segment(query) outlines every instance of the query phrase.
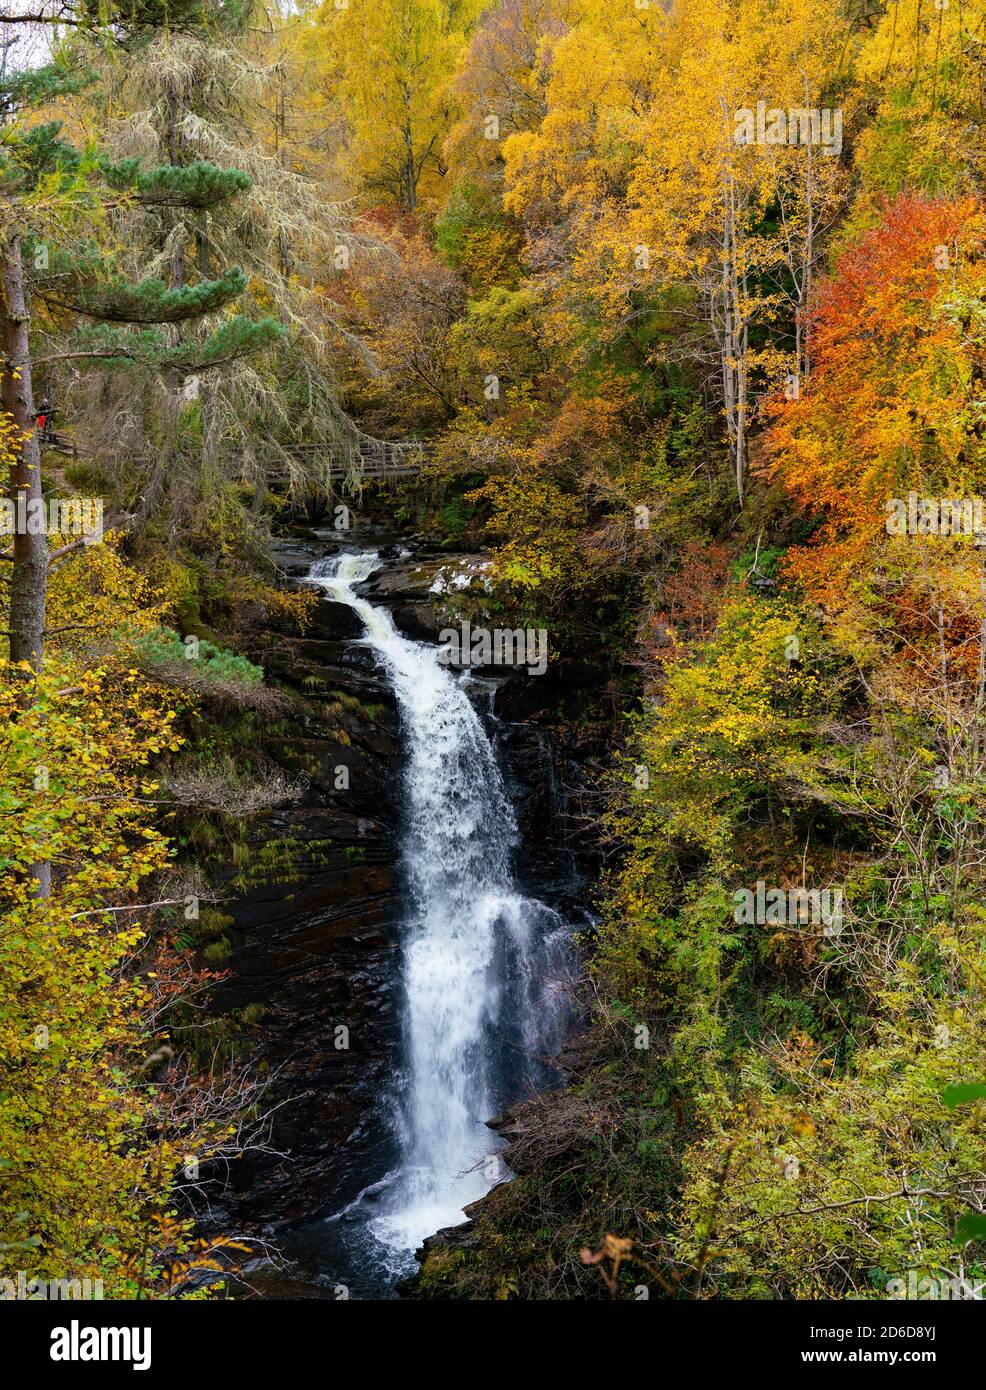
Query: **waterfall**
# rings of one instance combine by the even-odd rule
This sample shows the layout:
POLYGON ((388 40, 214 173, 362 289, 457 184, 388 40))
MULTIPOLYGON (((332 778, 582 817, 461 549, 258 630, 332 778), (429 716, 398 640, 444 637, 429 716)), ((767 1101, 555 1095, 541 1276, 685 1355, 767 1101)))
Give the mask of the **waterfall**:
POLYGON ((491 743, 462 680, 439 663, 436 648, 401 636, 388 611, 358 596, 354 589, 382 563, 375 553, 357 553, 317 563, 309 577, 333 599, 351 608, 363 622, 366 641, 381 663, 398 701, 405 751, 401 839, 408 898, 402 952, 405 1055, 394 1109, 402 1160, 366 1224, 375 1240, 397 1254, 399 1269, 427 1235, 463 1220, 463 1208, 508 1174, 498 1157, 499 1142, 485 1124, 501 1107, 550 1077, 550 1058, 563 1041, 569 1004, 570 930, 555 911, 518 893, 510 864, 518 830, 491 743))

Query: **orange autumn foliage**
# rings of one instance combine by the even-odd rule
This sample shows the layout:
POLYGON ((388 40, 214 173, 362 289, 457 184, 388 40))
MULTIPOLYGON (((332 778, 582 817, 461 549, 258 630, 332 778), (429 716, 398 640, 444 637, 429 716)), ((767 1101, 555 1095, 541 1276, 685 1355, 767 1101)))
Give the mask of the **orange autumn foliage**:
POLYGON ((872 547, 886 540, 887 502, 892 498, 906 498, 910 489, 925 496, 971 496, 986 488, 981 396, 986 346, 986 266, 982 257, 985 226, 982 208, 970 197, 947 202, 906 195, 885 208, 883 220, 844 252, 820 293, 813 319, 810 354, 812 369, 798 400, 773 404, 765 469, 818 524, 810 543, 790 552, 787 571, 831 608, 844 605, 872 547))

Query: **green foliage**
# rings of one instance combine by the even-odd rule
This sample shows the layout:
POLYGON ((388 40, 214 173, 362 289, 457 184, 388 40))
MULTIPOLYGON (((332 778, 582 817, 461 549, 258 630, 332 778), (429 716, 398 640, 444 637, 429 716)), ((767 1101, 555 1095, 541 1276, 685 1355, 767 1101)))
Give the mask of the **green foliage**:
POLYGON ((132 157, 118 163, 100 162, 100 169, 111 187, 123 189, 134 188, 145 207, 182 207, 203 210, 215 207, 240 193, 249 191, 253 181, 244 171, 223 169, 200 159, 184 166, 168 165, 145 170, 138 158, 132 157))
POLYGON ((492 204, 474 184, 464 184, 454 191, 440 217, 436 219, 433 232, 435 249, 448 265, 464 274, 471 288, 478 291, 495 286, 515 288, 522 278, 519 261, 520 237, 498 206, 492 204))
MULTIPOLYGON (((7 117, 48 104, 59 97, 78 94, 91 85, 94 79, 91 73, 74 71, 61 61, 46 65, 6 71, 0 79, 0 108, 7 117)), ((58 124, 47 126, 48 131, 60 129, 58 124)))
POLYGON ((232 315, 226 319, 201 342, 170 339, 158 329, 133 330, 115 327, 106 323, 79 330, 71 340, 71 350, 79 355, 80 365, 133 371, 174 368, 190 374, 218 366, 262 349, 282 339, 287 332, 283 324, 269 317, 254 321, 242 315, 232 315))
POLYGON ((444 533, 453 538, 458 538, 464 535, 474 514, 475 509, 469 505, 461 495, 455 495, 443 507, 441 511, 442 528, 444 533))
POLYGON ((504 399, 509 400, 530 390, 535 376, 544 368, 543 350, 537 328, 537 298, 529 287, 513 290, 496 285, 481 299, 470 302, 466 317, 455 326, 450 336, 450 344, 461 380, 471 396, 482 397, 484 378, 491 373, 497 373, 504 399))
POLYGON ((189 286, 171 287, 159 279, 150 278, 133 285, 119 278, 91 286, 73 305, 88 316, 109 322, 142 324, 183 322, 213 312, 241 294, 246 287, 246 278, 241 270, 234 267, 215 280, 204 280, 189 286))
POLYGON ((60 137, 62 122, 52 121, 32 126, 25 130, 16 128, 0 155, 0 181, 8 194, 32 191, 42 180, 56 185, 60 190, 69 191, 75 174, 82 168, 83 162, 77 151, 60 137))
POLYGON ((167 666, 188 662, 206 681, 238 683, 248 687, 262 684, 264 671, 246 659, 228 650, 219 648, 206 640, 196 640, 194 662, 189 661, 189 650, 180 634, 169 628, 158 626, 138 639, 134 646, 134 654, 148 663, 150 667, 167 666))

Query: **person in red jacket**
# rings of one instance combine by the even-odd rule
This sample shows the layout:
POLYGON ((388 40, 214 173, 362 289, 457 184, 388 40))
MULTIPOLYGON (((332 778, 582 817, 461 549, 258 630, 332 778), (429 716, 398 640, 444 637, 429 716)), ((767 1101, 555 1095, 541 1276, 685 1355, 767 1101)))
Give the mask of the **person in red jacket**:
POLYGON ((46 440, 51 436, 51 421, 53 413, 48 398, 43 396, 36 413, 36 426, 42 438, 46 440))

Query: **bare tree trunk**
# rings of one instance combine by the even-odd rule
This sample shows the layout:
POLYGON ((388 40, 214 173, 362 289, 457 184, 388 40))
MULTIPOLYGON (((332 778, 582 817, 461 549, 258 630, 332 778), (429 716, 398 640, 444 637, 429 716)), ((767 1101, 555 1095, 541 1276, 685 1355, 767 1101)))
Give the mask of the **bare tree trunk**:
MULTIPOLYGON (((276 68, 277 76, 277 89, 275 99, 275 119, 274 123, 275 145, 275 158, 282 168, 287 167, 286 81, 283 63, 279 61, 276 68)), ((279 226, 277 251, 279 272, 284 280, 290 275, 291 263, 287 237, 283 228, 279 226)))
POLYGON ((3 298, 2 334, 3 358, 2 406, 12 418, 21 440, 18 454, 10 469, 9 494, 19 517, 23 515, 29 524, 15 526, 10 594, 9 637, 11 662, 28 662, 35 671, 41 670, 48 571, 48 543, 41 483, 40 448, 36 428, 29 340, 30 320, 26 301, 20 235, 14 232, 0 244, 0 282, 3 298))
MULTIPOLYGON (((42 664, 49 559, 46 515, 41 483, 40 447, 36 430, 29 337, 30 320, 25 293, 20 235, 14 233, 0 242, 0 287, 3 296, 2 321, 3 370, 2 375, 2 407, 12 418, 19 435, 19 452, 10 467, 9 494, 15 509, 12 574, 10 580, 8 625, 10 658, 13 663, 26 662, 37 673, 42 664)), ((51 863, 43 859, 30 867, 37 898, 48 898, 51 890, 51 863)))
MULTIPOLYGON (((737 494, 740 507, 744 505, 748 382, 748 322, 746 304, 745 270, 740 267, 740 227, 735 180, 731 170, 724 170, 720 289, 722 327, 717 334, 724 406, 730 450, 733 459, 737 494)), ((713 305, 712 318, 715 333, 715 309, 713 305)))
POLYGON ((411 94, 409 87, 405 84, 403 89, 405 113, 403 132, 405 151, 402 174, 404 211, 412 215, 416 209, 416 190, 418 170, 415 162, 414 148, 411 94))

